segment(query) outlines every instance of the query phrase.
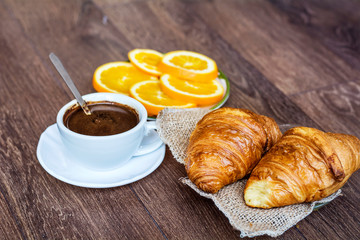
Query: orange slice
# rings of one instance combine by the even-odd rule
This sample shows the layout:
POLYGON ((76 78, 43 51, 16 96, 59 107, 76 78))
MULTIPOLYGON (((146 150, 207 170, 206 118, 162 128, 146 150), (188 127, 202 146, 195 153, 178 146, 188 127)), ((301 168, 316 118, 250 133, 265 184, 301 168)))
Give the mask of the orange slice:
POLYGON ((182 51, 173 51, 165 54, 162 59, 158 66, 158 69, 163 72, 174 76, 180 78, 188 80, 203 82, 209 82, 213 80, 217 77, 218 73, 218 69, 215 61, 204 55, 194 52, 180 50, 182 51))
POLYGON ((130 95, 134 98, 142 103, 148 111, 148 115, 151 116, 157 115, 160 111, 166 107, 169 108, 187 108, 196 107, 196 104, 174 99, 165 94, 160 88, 160 80, 146 80, 148 81, 143 81, 135 84, 131 87, 130 91, 130 95))
POLYGON ((215 79, 209 82, 205 83, 201 82, 189 81, 177 78, 168 74, 163 74, 160 79, 161 84, 161 88, 163 92, 173 98, 181 100, 195 103, 201 105, 209 105, 214 104, 221 100, 224 93, 224 89, 222 85, 215 79))
POLYGON ((129 95, 129 90, 132 85, 138 82, 146 80, 156 80, 157 78, 149 75, 139 70, 130 63, 128 62, 111 62, 100 66, 95 70, 93 78, 93 86, 96 91, 101 92, 109 92, 120 93, 124 94, 129 95))
POLYGON ((134 66, 148 74, 156 76, 160 76, 162 73, 158 70, 157 66, 160 62, 163 56, 163 54, 154 50, 148 49, 134 49, 128 53, 128 57, 130 61, 134 66))

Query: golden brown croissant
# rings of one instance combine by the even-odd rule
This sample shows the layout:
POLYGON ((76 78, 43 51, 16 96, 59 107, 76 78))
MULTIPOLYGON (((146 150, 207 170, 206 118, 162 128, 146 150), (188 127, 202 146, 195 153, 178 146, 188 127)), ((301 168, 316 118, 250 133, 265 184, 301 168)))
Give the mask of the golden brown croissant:
POLYGON ((198 186, 197 187, 206 192, 215 193, 224 186, 232 183, 240 179, 249 174, 261 158, 262 154, 269 149, 282 135, 275 121, 268 117, 256 114, 248 110, 231 108, 222 108, 213 111, 204 116, 197 124, 195 129, 191 135, 186 157, 185 162, 186 169, 189 179, 198 186))
POLYGON ((351 174, 360 168, 360 140, 353 136, 344 134, 326 133, 313 128, 301 127, 289 129, 280 140, 275 145, 260 161, 253 171, 245 187, 244 193, 244 197, 246 204, 253 207, 266 208, 276 207, 305 202, 310 202, 319 200, 332 194, 345 184, 351 174))

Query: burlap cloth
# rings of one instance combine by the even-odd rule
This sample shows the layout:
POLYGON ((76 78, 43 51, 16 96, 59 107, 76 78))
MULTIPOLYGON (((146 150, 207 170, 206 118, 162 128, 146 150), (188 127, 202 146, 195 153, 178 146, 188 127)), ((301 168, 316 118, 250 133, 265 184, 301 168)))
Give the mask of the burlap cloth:
MULTIPOLYGON (((316 202, 300 204, 277 208, 269 209, 259 209, 246 206, 243 197, 243 192, 246 181, 246 179, 241 180, 225 187, 215 194, 206 193, 198 189, 188 178, 184 177, 179 180, 190 187, 200 195, 213 200, 215 204, 229 220, 230 224, 236 229, 240 231, 240 237, 253 237, 266 234, 273 237, 279 236, 310 214, 318 204, 328 203, 340 195, 341 190, 326 198, 316 202)), ((177 161, 184 164, 185 154, 190 135, 196 124, 209 110, 203 109, 190 109, 186 110, 172 109, 166 109, 161 111, 156 120, 157 129, 161 138, 168 146, 177 161)))

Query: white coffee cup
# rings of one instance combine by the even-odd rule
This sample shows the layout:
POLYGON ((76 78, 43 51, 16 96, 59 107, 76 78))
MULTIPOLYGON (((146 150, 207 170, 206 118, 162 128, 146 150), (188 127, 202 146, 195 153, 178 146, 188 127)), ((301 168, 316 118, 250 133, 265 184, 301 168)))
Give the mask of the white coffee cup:
POLYGON ((123 165, 133 157, 151 152, 155 150, 163 144, 161 140, 153 130, 156 128, 154 121, 147 121, 147 111, 141 103, 130 97, 121 94, 109 93, 94 93, 83 96, 84 100, 88 102, 96 102, 103 101, 114 102, 129 106, 135 110, 139 117, 139 123, 131 129, 125 132, 113 135, 103 136, 92 136, 80 134, 70 130, 64 124, 64 115, 68 109, 77 104, 76 100, 71 101, 61 108, 57 115, 57 124, 61 138, 67 151, 73 156, 74 161, 84 167, 94 170, 101 171, 114 169, 123 165))

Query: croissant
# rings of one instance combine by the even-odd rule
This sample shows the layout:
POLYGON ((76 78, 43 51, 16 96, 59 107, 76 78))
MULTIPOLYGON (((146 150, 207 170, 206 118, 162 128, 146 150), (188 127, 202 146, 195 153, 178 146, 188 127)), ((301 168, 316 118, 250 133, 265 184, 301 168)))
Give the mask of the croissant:
POLYGON ((353 173, 360 168, 360 140, 353 136, 344 134, 328 133, 312 128, 302 127, 296 127, 287 131, 284 135, 260 161, 251 174, 246 184, 244 192, 244 199, 246 204, 251 207, 266 208, 278 207, 293 204, 319 200, 330 195, 342 187, 351 175, 353 173))
POLYGON ((261 158, 262 154, 272 147, 282 134, 274 120, 265 116, 259 115, 245 109, 225 108, 220 108, 205 115, 197 124, 190 137, 185 163, 186 170, 189 178, 198 188, 206 192, 215 193, 224 186, 232 183, 240 179, 249 174, 261 158))

